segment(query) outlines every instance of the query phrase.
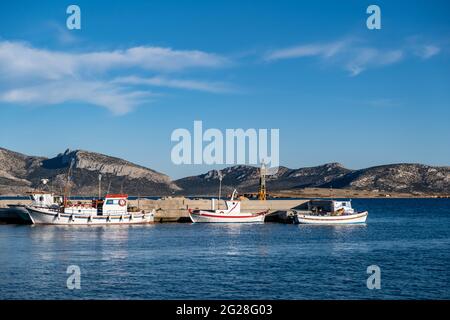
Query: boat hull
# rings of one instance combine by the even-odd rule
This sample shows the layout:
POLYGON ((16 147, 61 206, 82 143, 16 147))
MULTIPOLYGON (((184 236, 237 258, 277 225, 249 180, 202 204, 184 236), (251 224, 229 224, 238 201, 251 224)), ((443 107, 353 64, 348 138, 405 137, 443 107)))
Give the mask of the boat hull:
POLYGON ((228 213, 222 214, 217 214, 212 212, 204 211, 197 211, 189 210, 189 214, 192 222, 197 223, 263 223, 267 212, 255 213, 256 214, 250 213, 242 213, 232 214, 228 213))
POLYGON ((352 224, 365 224, 368 214, 367 210, 363 212, 360 212, 353 214, 338 216, 321 216, 317 215, 297 214, 294 218, 295 223, 300 224, 325 224, 329 225, 352 224))
POLYGON ((60 213, 46 209, 27 207, 26 208, 33 224, 71 225, 107 225, 114 224, 112 225, 121 224, 145 224, 154 222, 154 212, 148 213, 130 213, 122 215, 112 215, 106 216, 79 214, 81 215, 60 213))
POLYGON ((27 210, 26 209, 24 205, 8 205, 8 208, 1 208, 0 211, 0 223, 23 224, 30 224, 32 223, 27 210))

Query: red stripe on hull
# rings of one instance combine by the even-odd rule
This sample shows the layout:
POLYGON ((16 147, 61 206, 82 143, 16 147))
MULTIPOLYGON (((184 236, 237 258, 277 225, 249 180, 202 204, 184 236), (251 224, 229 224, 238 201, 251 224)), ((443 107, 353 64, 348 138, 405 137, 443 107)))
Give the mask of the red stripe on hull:
POLYGON ((304 216, 300 218, 306 220, 323 221, 345 221, 357 219, 367 215, 366 213, 355 216, 343 218, 323 218, 324 219, 316 218, 312 218, 308 217, 304 216))
POLYGON ((190 213, 194 215, 201 216, 216 218, 253 218, 264 214, 267 212, 258 213, 254 215, 242 216, 235 216, 217 215, 201 213, 196 213, 191 211, 190 213))

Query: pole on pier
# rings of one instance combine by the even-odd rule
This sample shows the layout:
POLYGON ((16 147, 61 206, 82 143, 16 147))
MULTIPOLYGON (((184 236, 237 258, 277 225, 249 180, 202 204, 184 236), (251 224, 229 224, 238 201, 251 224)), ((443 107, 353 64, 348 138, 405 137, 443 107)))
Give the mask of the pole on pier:
POLYGON ((101 199, 101 184, 102 176, 100 173, 98 176, 99 185, 98 183, 98 199, 101 199))
POLYGON ((68 196, 70 189, 70 181, 71 177, 72 169, 75 163, 75 159, 73 157, 71 160, 67 174, 66 181, 64 189, 64 195, 63 204, 64 208, 67 207, 68 197, 68 196))
POLYGON ((221 192, 223 176, 220 170, 218 171, 219 183, 219 190, 218 201, 217 210, 220 210, 220 206, 221 192))
POLYGON ((266 167, 264 161, 264 159, 261 164, 260 173, 260 183, 258 195, 258 199, 261 200, 265 200, 267 199, 266 186, 266 167))

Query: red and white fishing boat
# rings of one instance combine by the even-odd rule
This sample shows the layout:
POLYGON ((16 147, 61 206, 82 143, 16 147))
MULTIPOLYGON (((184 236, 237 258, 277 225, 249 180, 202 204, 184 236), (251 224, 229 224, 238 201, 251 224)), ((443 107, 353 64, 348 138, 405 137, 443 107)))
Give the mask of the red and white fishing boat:
MULTIPOLYGON (((83 203, 82 201, 74 202, 69 201, 67 195, 70 187, 69 183, 74 161, 72 158, 67 174, 67 179, 63 199, 56 199, 52 193, 40 193, 36 199, 36 195, 32 195, 33 203, 25 207, 32 223, 37 224, 72 225, 97 225, 120 224, 144 224, 154 222, 155 209, 149 212, 128 206, 128 194, 107 194, 105 198, 101 200, 101 175, 99 175, 99 194, 98 199, 95 199, 88 203, 83 203)), ((46 179, 45 185, 49 181, 46 179)))
MULTIPOLYGON (((144 224, 153 222, 155 211, 147 212, 142 210, 132 211, 128 211, 128 196, 125 194, 107 194, 104 200, 94 200, 90 203, 81 203, 83 202, 71 203, 65 199, 62 204, 55 203, 51 205, 46 204, 45 206, 37 204, 33 204, 25 207, 30 217, 33 224, 79 225, 119 224, 144 224)), ((41 197, 48 197, 50 201, 51 194, 42 194, 41 197)))
POLYGON ((230 200, 226 201, 226 209, 210 210, 199 210, 189 209, 189 214, 192 222, 197 223, 263 223, 268 210, 256 213, 249 213, 241 212, 241 202, 235 199, 236 190, 234 190, 230 200))

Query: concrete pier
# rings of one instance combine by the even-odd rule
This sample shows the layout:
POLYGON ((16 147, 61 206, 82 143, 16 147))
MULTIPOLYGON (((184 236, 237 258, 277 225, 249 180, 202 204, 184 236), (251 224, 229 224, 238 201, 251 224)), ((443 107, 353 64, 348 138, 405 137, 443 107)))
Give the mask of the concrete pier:
MULTIPOLYGON (((156 210, 155 222, 190 222, 188 208, 208 210, 212 209, 213 201, 210 199, 189 199, 181 197, 174 198, 166 198, 155 200, 144 199, 136 200, 130 200, 130 205, 145 210, 156 210)), ((270 213, 265 221, 280 221, 287 220, 286 213, 308 201, 306 200, 269 200, 265 201, 255 200, 243 200, 241 203, 241 210, 249 212, 260 212, 268 209, 270 213)), ((5 208, 9 204, 30 204, 30 200, 0 200, 0 208, 5 208)), ((220 208, 225 208, 225 201, 221 200, 219 204, 220 208)), ((216 199, 214 209, 217 209, 218 202, 216 199)))

